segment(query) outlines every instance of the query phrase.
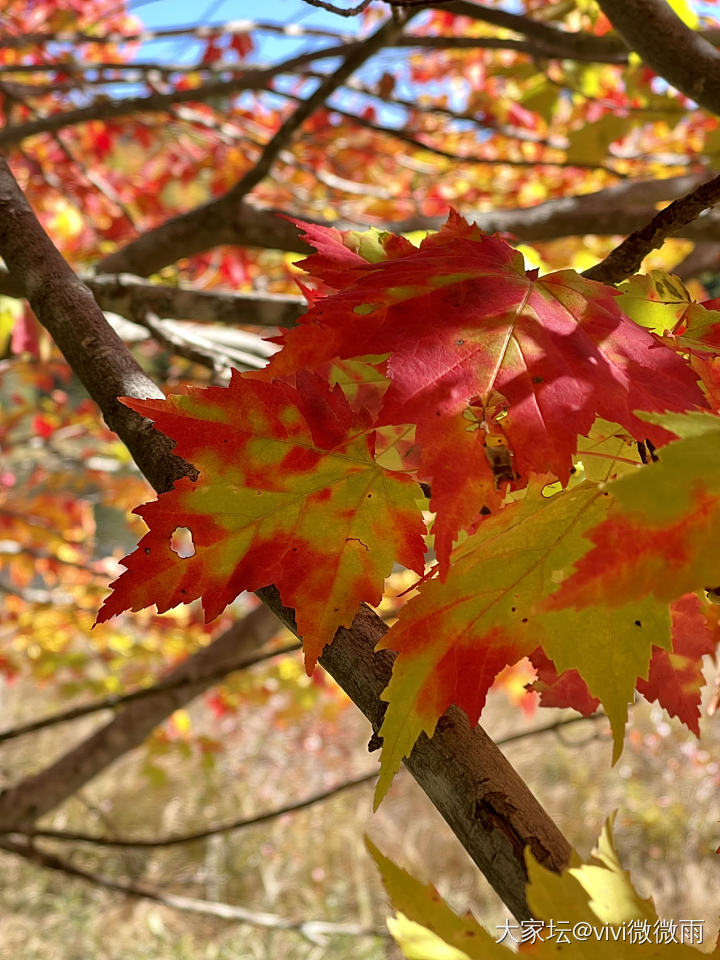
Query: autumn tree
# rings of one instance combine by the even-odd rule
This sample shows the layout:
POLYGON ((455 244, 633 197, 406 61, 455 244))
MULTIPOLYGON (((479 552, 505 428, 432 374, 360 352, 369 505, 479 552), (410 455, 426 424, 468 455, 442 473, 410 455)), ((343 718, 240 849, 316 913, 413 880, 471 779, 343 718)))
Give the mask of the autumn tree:
MULTIPOLYGON (((702 659, 716 650, 719 518, 717 270, 720 264, 718 82, 718 28, 710 4, 648 0, 362 2, 354 7, 307 0, 323 14, 304 23, 251 20, 152 29, 113 0, 54 0, 33 5, 5 0, 0 50, 0 185, 2 466, 0 502, 3 672, 41 677, 70 672, 81 701, 62 720, 114 704, 112 720, 0 794, 0 848, 54 870, 87 874, 43 844, 43 818, 135 746, 177 709, 234 671, 287 649, 277 618, 303 640, 306 670, 325 669, 368 718, 381 759, 377 803, 404 762, 517 920, 658 924, 655 908, 632 890, 616 859, 609 827, 586 865, 478 722, 489 688, 503 669, 529 658, 542 704, 608 716, 615 760, 622 754, 629 703, 642 694, 698 734, 702 659), (377 612, 385 579, 400 568, 414 593, 391 626, 377 612), (116 544, 97 543, 93 500, 119 515, 139 514, 116 544), (90 667, 126 650, 115 702, 90 667), (160 39, 176 42, 175 58, 153 54, 160 39)), ((390 927, 408 956, 437 956, 438 938, 472 958, 503 948, 374 851, 399 917, 390 927)), ((3 734, 9 740, 54 722, 40 718, 3 734)), ((158 897, 142 885, 112 881, 117 891, 158 897)))

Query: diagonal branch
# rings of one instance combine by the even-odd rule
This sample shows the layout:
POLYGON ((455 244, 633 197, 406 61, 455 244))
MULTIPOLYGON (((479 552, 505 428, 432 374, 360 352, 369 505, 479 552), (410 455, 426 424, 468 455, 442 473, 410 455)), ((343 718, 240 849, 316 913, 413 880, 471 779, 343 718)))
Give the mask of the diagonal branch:
POLYGON ((441 7, 446 12, 484 22, 516 33, 533 40, 545 49, 545 56, 566 59, 585 60, 593 62, 623 64, 627 62, 628 48, 619 37, 599 37, 586 32, 570 32, 552 24, 535 19, 527 15, 490 7, 474 0, 455 0, 441 7))
MULTIPOLYGON (((204 102, 250 90, 266 91, 276 75, 295 71, 315 61, 343 55, 351 56, 362 48, 363 43, 353 42, 339 44, 319 50, 306 52, 271 67, 263 68, 246 68, 230 79, 224 80, 214 79, 187 89, 174 89, 164 93, 156 91, 147 96, 123 97, 116 99, 99 98, 94 102, 82 107, 52 113, 47 116, 22 124, 6 126, 0 130, 0 149, 20 144, 26 138, 43 133, 49 133, 95 120, 104 120, 146 113, 168 112, 172 107, 183 103, 204 102)), ((44 69, 57 69, 59 65, 52 65, 44 69)))
MULTIPOLYGON (((202 675, 198 672, 197 661, 193 661, 183 673, 173 673, 149 687, 141 688, 127 693, 102 698, 32 721, 0 731, 0 744, 58 724, 70 722, 100 711, 112 710, 168 692, 178 692, 184 695, 184 688, 195 687, 200 679, 204 682, 223 680, 236 670, 243 670, 276 657, 285 655, 300 649, 300 642, 295 642, 276 649, 251 655, 241 650, 229 659, 223 660, 217 653, 218 647, 212 647, 212 663, 203 664, 202 675)), ((233 631, 233 643, 238 639, 233 631)), ((198 693, 193 689, 191 699, 198 693)), ((247 627, 252 627, 252 623, 248 621, 247 627)))
MULTIPOLYGON (((441 720, 432 740, 422 736, 405 763, 511 911, 521 920, 531 915, 525 896, 526 871, 523 850, 529 845, 538 860, 553 870, 562 871, 570 857, 570 845, 492 740, 479 727, 471 728, 464 714, 453 707, 441 720)), ((119 383, 115 366, 133 371, 135 389, 157 396, 158 391, 106 324, 87 289, 76 278, 38 223, 27 222, 34 216, 5 163, 0 163, 0 254, 17 277, 31 277, 27 296, 48 329, 57 327, 48 291, 58 298, 61 316, 66 302, 75 304, 72 328, 61 327, 65 356, 85 370, 84 384, 92 397, 107 405, 107 385, 87 370, 86 345, 104 345, 110 369, 103 371, 111 384, 119 383)), ((341 628, 322 656, 320 661, 379 731, 386 705, 380 696, 391 678, 393 655, 388 651, 374 652, 387 627, 368 607, 361 607, 350 628, 341 628)), ((3 829, 32 821, 59 801, 39 793, 31 799, 25 792, 24 805, 19 811, 10 791, 0 797, 0 823, 3 829)), ((168 489, 183 466, 166 447, 152 447, 156 460, 150 471, 157 492, 168 489)), ((294 626, 294 613, 284 607, 275 587, 267 587, 257 594, 282 621, 294 626)), ((121 439, 131 441, 136 461, 148 464, 148 455, 137 440, 135 427, 118 418, 115 427, 121 439)), ((64 785, 63 798, 73 792, 76 785, 64 785)), ((86 751, 76 761, 82 765, 86 751)))
POLYGON ((662 245, 668 237, 674 235, 683 227, 694 221, 720 200, 720 174, 712 179, 702 184, 658 213, 644 226, 630 235, 602 261, 582 273, 587 278, 609 284, 616 284, 637 272, 645 256, 662 245))
MULTIPOLYGON (((531 207, 475 212, 465 210, 465 215, 487 232, 502 232, 527 242, 541 242, 561 237, 587 234, 614 235, 640 229, 652 217, 655 203, 676 198, 696 186, 704 177, 699 173, 659 180, 630 181, 590 194, 552 199, 531 207)), ((151 252, 137 240, 105 258, 99 269, 100 273, 127 272, 143 276, 147 271, 147 258, 152 252, 154 265, 172 263, 193 253, 223 244, 307 252, 311 250, 300 240, 293 224, 270 210, 256 208, 245 202, 235 208, 225 205, 213 208, 202 221, 193 226, 187 220, 182 226, 171 220, 153 230, 154 248, 151 252)), ((682 229, 679 235, 697 239, 720 239, 720 220, 709 216, 682 229)), ((427 229, 438 230, 446 218, 417 216, 405 221, 374 225, 397 232, 427 229)), ((357 229, 358 225, 336 221, 331 224, 315 218, 303 218, 340 229, 357 229)), ((0 287, 5 290, 0 273, 0 287)))

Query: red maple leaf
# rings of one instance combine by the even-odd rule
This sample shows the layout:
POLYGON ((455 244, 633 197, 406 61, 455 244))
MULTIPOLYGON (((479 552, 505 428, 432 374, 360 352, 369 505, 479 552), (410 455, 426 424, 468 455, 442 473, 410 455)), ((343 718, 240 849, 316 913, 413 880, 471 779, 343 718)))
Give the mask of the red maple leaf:
POLYGON ((554 665, 541 648, 537 648, 529 657, 537 672, 537 679, 526 688, 540 694, 540 703, 541 707, 573 708, 585 717, 594 713, 600 705, 599 699, 592 697, 585 682, 576 669, 565 670, 559 675, 554 665))
POLYGON ((672 716, 676 716, 699 738, 699 707, 701 699, 700 689, 706 683, 702 670, 702 657, 715 653, 716 641, 710 630, 697 594, 687 594, 671 604, 673 644, 672 653, 655 646, 650 663, 648 680, 638 679, 637 689, 647 700, 656 701, 672 716))
POLYGON ((189 395, 157 400, 124 400, 129 406, 154 420, 158 429, 177 441, 176 452, 200 469, 197 483, 183 477, 170 492, 135 510, 151 529, 124 563, 128 570, 116 581, 97 618, 100 623, 129 608, 137 610, 156 603, 159 612, 200 597, 209 622, 242 592, 275 583, 285 604, 297 609, 297 626, 305 644, 308 671, 340 625, 349 626, 361 602, 379 603, 384 581, 396 561, 422 574, 424 561, 423 522, 415 499, 419 489, 405 475, 382 469, 373 458, 374 438, 366 411, 353 412, 339 387, 332 389, 314 374, 298 373, 296 389, 284 383, 265 383, 234 373, 229 388, 192 389, 189 395), (173 549, 173 536, 178 528, 189 530, 193 540, 188 550, 173 549))
POLYGON ((497 488, 515 475, 526 481, 529 472, 552 474, 565 484, 569 477, 579 434, 587 434, 596 415, 624 426, 637 439, 648 437, 657 445, 670 439, 670 433, 635 417, 635 410, 684 410, 706 405, 695 375, 682 358, 620 312, 613 290, 566 270, 539 278, 525 271, 522 256, 497 236, 488 236, 453 212, 447 224, 412 251, 374 264, 351 263, 334 232, 330 239, 318 226, 306 235, 314 243, 322 233, 322 279, 330 276, 327 258, 336 258, 344 289, 313 304, 301 326, 283 335, 284 349, 272 359, 270 368, 276 375, 317 367, 331 358, 388 355, 387 371, 391 382, 378 419, 379 424, 415 423, 426 477, 441 490, 432 501, 442 533, 439 556, 444 575, 453 536, 474 522, 482 506, 497 498, 497 488), (508 450, 507 470, 499 477, 483 467, 488 437, 500 436, 508 450), (449 460, 443 430, 459 435, 458 417, 469 417, 461 462, 449 460), (464 463, 481 472, 469 498, 464 463))

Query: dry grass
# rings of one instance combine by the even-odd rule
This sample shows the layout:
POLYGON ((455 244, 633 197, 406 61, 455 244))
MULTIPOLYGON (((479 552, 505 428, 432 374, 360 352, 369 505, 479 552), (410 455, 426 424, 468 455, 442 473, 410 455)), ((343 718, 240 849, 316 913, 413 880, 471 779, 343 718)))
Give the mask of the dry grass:
MULTIPOLYGON (((371 817, 371 786, 359 787, 309 809, 245 830, 184 846, 150 851, 119 851, 56 845, 74 863, 96 872, 287 917, 383 926, 386 899, 361 840, 367 831, 381 849, 424 880, 433 880, 456 909, 472 909, 491 929, 508 914, 409 775, 401 774, 377 816, 371 817)), ((587 854, 611 810, 620 808, 615 831, 622 858, 644 896, 652 894, 662 917, 706 920, 706 945, 717 929, 718 858, 713 855, 720 839, 720 719, 705 719, 701 752, 676 722, 665 723, 656 709, 643 703, 635 708, 625 753, 614 770, 609 768, 610 750, 604 723, 581 723, 567 729, 563 743, 550 734, 509 744, 505 752, 582 855, 587 854)), ((210 768, 184 743, 152 757, 154 774, 164 772, 164 783, 150 782, 146 768, 147 750, 126 757, 44 821, 47 826, 138 836, 163 835, 255 813, 308 794, 374 766, 367 752, 368 725, 352 706, 334 713, 331 694, 320 694, 311 713, 277 713, 277 698, 218 720, 199 701, 191 710, 195 731, 223 739, 225 749, 210 768)), ((145 900, 133 900, 30 865, 8 855, 0 855, 0 958, 31 960, 232 960, 271 958, 374 960, 396 956, 390 942, 374 938, 335 937, 323 944, 310 943, 295 932, 275 931, 177 912, 145 900)), ((95 722, 91 720, 4 746, 1 774, 8 783, 42 765, 95 722)), ((556 717, 543 711, 527 721, 499 695, 492 699, 484 724, 496 739, 523 726, 539 726, 556 717)), ((1 690, 6 725, 56 706, 27 685, 1 690)))

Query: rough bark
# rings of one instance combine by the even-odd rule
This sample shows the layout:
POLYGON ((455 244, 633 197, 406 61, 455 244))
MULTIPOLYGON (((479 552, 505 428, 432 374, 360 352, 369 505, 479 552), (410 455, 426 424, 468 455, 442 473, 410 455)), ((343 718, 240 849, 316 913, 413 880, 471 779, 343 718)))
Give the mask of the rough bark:
POLYGON ((163 398, 163 393, 144 373, 120 339, 110 327, 87 287, 77 278, 41 226, 17 184, 6 162, 0 157, 0 253, 16 283, 20 284, 38 319, 46 328, 76 374, 98 405, 109 427, 121 436, 139 467, 155 489, 168 489, 182 475, 197 476, 195 469, 170 453, 173 443, 154 429, 149 421, 120 403, 118 396, 163 398))
POLYGON ((456 0, 438 6, 442 11, 484 22, 517 33, 535 42, 537 55, 546 57, 603 63, 627 64, 628 48, 619 37, 598 37, 590 33, 566 31, 551 23, 546 23, 529 16, 489 7, 471 0, 456 0))
POLYGON ((669 205, 650 219, 648 223, 630 235, 602 261, 584 272, 584 277, 609 284, 617 284, 638 271, 645 256, 662 245, 668 237, 677 234, 682 227, 694 222, 711 207, 720 201, 720 176, 716 176, 669 205))
MULTIPOLYGON (((571 851, 570 845, 493 741, 479 725, 472 729, 463 711, 453 707, 441 718, 433 738, 421 735, 405 764, 503 901, 519 920, 531 917, 525 894, 527 880, 523 852, 528 845, 536 858, 548 868, 559 872, 567 865, 571 851)), ((377 735, 387 706, 380 696, 390 680, 394 654, 386 650, 375 653, 373 649, 389 628, 367 607, 363 605, 350 628, 338 630, 332 643, 325 648, 319 662, 345 690, 370 721, 377 735)), ((293 611, 283 606, 277 590, 273 587, 261 590, 258 594, 291 629, 295 630, 293 611)))

